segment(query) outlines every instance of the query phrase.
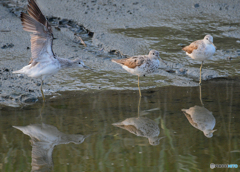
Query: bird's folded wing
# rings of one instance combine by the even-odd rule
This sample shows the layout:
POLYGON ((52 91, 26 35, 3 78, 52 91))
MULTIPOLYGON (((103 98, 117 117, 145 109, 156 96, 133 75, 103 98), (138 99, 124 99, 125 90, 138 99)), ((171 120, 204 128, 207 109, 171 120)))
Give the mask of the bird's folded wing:
POLYGON ((31 61, 35 61, 37 62, 49 60, 53 60, 54 56, 54 54, 52 50, 52 43, 53 39, 52 30, 50 25, 38 7, 35 1, 36 0, 29 0, 28 11, 29 15, 24 13, 21 14, 21 18, 23 27, 24 30, 33 33, 33 35, 31 35, 31 47, 32 57, 31 61), (51 56, 45 56, 42 54, 46 53, 51 56))
POLYGON ((198 49, 199 43, 200 43, 198 39, 198 41, 195 41, 190 44, 190 45, 183 48, 181 49, 187 52, 189 54, 191 54, 193 51, 194 50, 198 49))
POLYGON ((122 65, 124 65, 130 68, 134 68, 138 66, 140 66, 144 63, 145 59, 144 56, 134 56, 132 57, 131 57, 123 59, 114 59, 111 61, 118 63, 122 65))
POLYGON ((183 112, 191 125, 198 129, 198 124, 195 122, 194 121, 191 116, 192 115, 190 115, 184 111, 183 112))

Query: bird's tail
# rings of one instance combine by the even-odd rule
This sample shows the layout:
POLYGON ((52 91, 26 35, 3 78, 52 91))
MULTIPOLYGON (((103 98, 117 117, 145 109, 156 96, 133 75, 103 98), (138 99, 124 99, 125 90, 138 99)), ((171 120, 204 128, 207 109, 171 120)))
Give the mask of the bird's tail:
POLYGON ((112 59, 111 61, 118 64, 123 65, 124 65, 126 59, 112 59))
POLYGON ((112 123, 112 125, 120 128, 124 128, 125 125, 122 124, 122 122, 118 122, 116 123, 112 123))
POLYGON ((118 126, 123 124, 120 122, 116 122, 118 123, 112 123, 112 125, 117 126, 118 126))
POLYGON ((189 109, 181 109, 182 112, 185 112, 189 109))
POLYGON ((111 61, 115 63, 119 63, 116 61, 119 59, 112 59, 111 61))
POLYGON ((14 71, 11 73, 22 73, 21 70, 16 70, 18 71, 14 71))
POLYGON ((15 128, 23 132, 26 127, 24 126, 12 126, 15 128))
POLYGON ((13 73, 26 74, 26 73, 30 68, 31 64, 28 65, 23 67, 22 69, 15 71, 11 72, 13 73))

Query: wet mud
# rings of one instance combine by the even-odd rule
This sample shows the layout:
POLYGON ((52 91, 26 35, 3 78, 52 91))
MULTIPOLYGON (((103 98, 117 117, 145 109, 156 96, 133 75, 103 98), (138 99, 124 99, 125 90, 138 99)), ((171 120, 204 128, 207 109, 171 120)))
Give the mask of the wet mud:
MULTIPOLYGON (((198 86, 198 81, 200 64, 192 60, 181 50, 181 46, 186 45, 195 40, 203 38, 205 34, 212 34, 214 38, 214 43, 217 47, 217 51, 211 60, 205 62, 203 68, 203 80, 208 80, 216 78, 238 78, 239 72, 238 64, 240 51, 239 46, 240 39, 239 20, 239 4, 234 1, 229 2, 201 1, 201 3, 193 1, 173 1, 169 2, 152 0, 147 2, 143 1, 128 1, 126 0, 114 2, 102 0, 96 1, 79 1, 55 3, 57 1, 38 0, 37 2, 51 24, 53 28, 54 40, 54 51, 58 56, 72 59, 81 57, 85 64, 95 69, 95 72, 74 69, 72 70, 63 70, 45 82, 43 86, 45 95, 52 95, 48 98, 60 97, 61 93, 65 91, 73 91, 80 90, 86 92, 108 90, 137 90, 137 77, 128 74, 121 67, 111 62, 111 58, 120 58, 142 54, 148 54, 149 49, 155 49, 159 51, 161 57, 168 65, 162 65, 158 73, 142 78, 141 85, 142 89, 146 89, 172 85, 177 86, 198 86)), ((27 64, 31 56, 30 45, 30 34, 23 31, 19 17, 21 12, 25 12, 27 8, 27 0, 7 0, 0 3, 0 55, 1 59, 0 64, 1 87, 0 104, 10 106, 22 106, 29 103, 33 103, 41 99, 41 94, 39 88, 40 80, 21 75, 12 74, 12 71, 20 69, 27 64)))

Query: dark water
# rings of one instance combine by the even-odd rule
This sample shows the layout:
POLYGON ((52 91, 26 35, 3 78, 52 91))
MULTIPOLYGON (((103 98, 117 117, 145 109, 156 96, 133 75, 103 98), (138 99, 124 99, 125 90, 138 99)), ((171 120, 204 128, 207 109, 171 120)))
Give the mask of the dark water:
MULTIPOLYGON (((104 172, 111 171, 200 171, 211 171, 209 163, 222 164, 240 164, 240 152, 239 148, 240 138, 240 118, 239 114, 240 108, 240 82, 231 80, 215 80, 204 82, 201 88, 202 98, 206 113, 196 112, 198 117, 210 120, 201 123, 217 129, 211 138, 207 138, 204 133, 190 124, 192 114, 185 115, 181 110, 196 106, 202 107, 199 97, 200 92, 198 87, 165 87, 149 90, 144 90, 140 106, 140 115, 138 119, 138 91, 105 91, 92 93, 72 92, 65 92, 60 99, 48 99, 44 106, 40 100, 37 104, 21 108, 3 108, 0 112, 0 171, 31 171, 32 168, 41 171, 100 171, 104 172), (122 121, 130 117, 138 126, 130 125, 122 128, 111 125, 122 121), (12 126, 31 126, 28 132, 36 132, 30 137, 12 126), (74 137, 80 138, 78 144, 70 143, 74 137), (44 132, 43 137, 38 136, 39 131, 44 132), (155 139, 154 146, 151 141, 155 139), (88 136, 83 141, 83 136, 88 136), (214 127, 214 120, 217 122, 214 127), (137 123, 140 118, 141 122, 137 123), (75 136, 69 134, 77 134, 75 136)), ((216 169, 221 172, 229 169, 216 169)), ((202 126, 195 121, 195 125, 202 126)), ((228 170, 236 171, 240 168, 228 170)))

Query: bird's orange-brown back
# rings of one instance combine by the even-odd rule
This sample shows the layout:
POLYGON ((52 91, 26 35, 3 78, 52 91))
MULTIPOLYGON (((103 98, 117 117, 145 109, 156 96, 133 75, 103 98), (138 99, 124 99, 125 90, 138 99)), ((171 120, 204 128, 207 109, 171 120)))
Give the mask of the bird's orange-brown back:
POLYGON ((194 50, 198 49, 198 47, 199 41, 196 41, 192 42, 189 46, 185 46, 184 48, 181 49, 183 50, 189 54, 191 54, 194 50))
POLYGON ((126 66, 129 68, 134 68, 138 66, 141 66, 144 62, 144 60, 145 62, 144 57, 140 56, 142 57, 136 56, 137 57, 133 56, 135 57, 131 57, 123 59, 112 59, 113 62, 126 66))

